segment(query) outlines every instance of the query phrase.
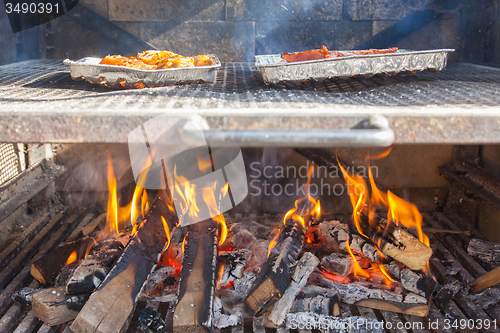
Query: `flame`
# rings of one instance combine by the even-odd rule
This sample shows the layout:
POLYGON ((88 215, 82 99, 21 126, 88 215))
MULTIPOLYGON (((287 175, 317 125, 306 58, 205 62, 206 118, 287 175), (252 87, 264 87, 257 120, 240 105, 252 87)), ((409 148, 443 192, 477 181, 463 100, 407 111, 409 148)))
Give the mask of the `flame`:
POLYGON ((355 279, 358 275, 359 276, 369 279, 370 278, 370 274, 367 271, 363 270, 357 261, 353 253, 350 248, 349 244, 349 240, 346 240, 346 248, 352 258, 353 262, 353 275, 355 279))
POLYGON ((224 218, 222 214, 218 209, 216 201, 214 192, 216 187, 216 182, 212 187, 206 187, 202 189, 202 196, 204 201, 207 205, 210 215, 212 219, 220 224, 221 228, 220 236, 219 241, 219 245, 223 244, 227 236, 228 231, 227 230, 227 226, 224 218))
POLYGON ((68 258, 65 264, 66 266, 76 261, 77 259, 77 252, 75 251, 73 251, 68 258))
POLYGON ((188 213, 190 217, 198 217, 199 209, 196 202, 196 188, 195 184, 191 184, 184 176, 178 176, 176 170, 176 166, 174 166, 175 190, 179 195, 182 201, 180 204, 183 211, 182 214, 188 213), (180 188, 183 187, 184 191, 180 188))
POLYGON ((382 159, 388 156, 392 150, 393 146, 391 146, 383 152, 377 155, 367 155, 365 159, 366 160, 375 160, 382 159))
POLYGON ((283 220, 283 224, 286 224, 290 218, 295 221, 299 222, 304 228, 308 228, 310 219, 316 220, 320 218, 321 214, 321 207, 320 200, 315 200, 310 194, 310 185, 313 172, 314 168, 314 165, 311 165, 308 171, 308 179, 305 185, 307 192, 306 196, 302 198, 295 201, 295 207, 291 209, 284 215, 283 220), (294 214, 299 210, 299 206, 306 200, 309 202, 305 206, 305 211, 301 211, 302 215, 294 214))
POLYGON ((108 154, 107 172, 108 184, 109 197, 107 207, 107 219, 106 221, 107 225, 107 229, 110 234, 116 232, 117 236, 119 234, 118 217, 118 204, 117 193, 116 178, 113 169, 111 158, 112 157, 108 154))
POLYGON ((185 250, 185 247, 186 237, 184 237, 182 245, 182 251, 184 254, 185 250))
POLYGON ((168 249, 168 248, 170 244, 170 231, 167 223, 164 217, 162 215, 161 217, 162 223, 166 234, 167 242, 165 246, 164 250, 168 249))
POLYGON ((224 187, 221 190, 222 196, 225 197, 229 190, 229 183, 226 183, 224 187))
POLYGON ((277 243, 277 241, 279 234, 281 230, 279 228, 278 231, 274 238, 273 239, 270 243, 268 249, 268 257, 269 257, 272 250, 277 243))
MULTIPOLYGON (((345 180, 348 186, 348 191, 353 209, 353 221, 359 233, 363 236, 368 238, 363 232, 361 225, 361 214, 367 214, 370 227, 381 230, 381 227, 375 223, 376 209, 388 209, 387 215, 388 225, 393 222, 397 225, 402 224, 405 228, 417 231, 419 241, 430 247, 429 239, 422 230, 422 216, 415 204, 410 203, 400 198, 390 191, 385 192, 380 190, 376 185, 371 168, 368 164, 368 172, 371 191, 371 196, 369 196, 367 185, 364 178, 356 174, 350 175, 341 164, 337 158, 338 165, 342 171, 345 180), (368 205, 368 210, 365 209, 368 205)), ((365 161, 380 159, 388 156, 392 149, 391 147, 379 155, 368 155, 365 161)), ((431 276, 428 263, 424 266, 424 272, 431 276)), ((389 276, 381 264, 380 269, 385 276, 391 281, 389 276)), ((381 258, 383 258, 382 252, 376 247, 381 258)), ((380 247, 381 238, 377 246, 380 247)))
POLYGON ((154 147, 140 174, 130 202, 124 207, 120 207, 117 191, 117 186, 116 179, 113 168, 111 156, 108 153, 107 169, 108 187, 109 195, 107 207, 106 232, 102 234, 99 240, 108 237, 120 235, 120 231, 125 225, 129 221, 133 227, 132 234, 135 234, 139 226, 136 222, 140 214, 142 218, 144 218, 149 208, 147 193, 143 188, 153 159, 154 154, 156 149, 154 147), (139 199, 141 199, 141 210, 139 211, 138 207, 139 199))
POLYGON ((199 169, 204 173, 206 173, 207 170, 212 169, 212 164, 211 160, 206 160, 201 157, 198 157, 197 160, 199 169))
POLYGON ((348 192, 353 208, 353 220, 359 234, 367 238, 368 238, 363 232, 361 226, 361 214, 365 208, 368 200, 368 192, 366 183, 363 177, 356 175, 349 175, 345 169, 338 160, 337 157, 337 161, 348 187, 348 192))

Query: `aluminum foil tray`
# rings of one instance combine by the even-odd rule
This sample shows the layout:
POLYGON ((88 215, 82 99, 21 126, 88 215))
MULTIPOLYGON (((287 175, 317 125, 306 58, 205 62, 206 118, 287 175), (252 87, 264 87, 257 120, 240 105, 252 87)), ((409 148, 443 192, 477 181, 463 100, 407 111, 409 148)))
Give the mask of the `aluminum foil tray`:
POLYGON ((289 63, 280 63, 282 60, 280 55, 263 55, 255 57, 255 66, 259 68, 265 82, 273 84, 283 81, 299 81, 307 79, 314 79, 320 81, 329 78, 334 78, 338 77, 343 78, 360 75, 367 76, 371 76, 377 74, 395 74, 403 72, 416 72, 426 70, 430 70, 441 71, 446 67, 448 54, 456 50, 452 49, 438 49, 434 50, 417 51, 399 50, 395 53, 381 54, 357 55, 308 61, 289 63))
POLYGON ((64 64, 69 65, 72 79, 77 80, 86 80, 91 83, 114 87, 138 88, 155 87, 183 83, 187 84, 198 83, 214 83, 216 79, 216 75, 217 69, 221 67, 219 59, 214 55, 210 55, 216 64, 210 66, 206 66, 183 68, 176 68, 156 70, 144 70, 112 65, 102 65, 98 63, 103 59, 97 58, 89 57, 74 61, 68 59, 64 60, 64 64))

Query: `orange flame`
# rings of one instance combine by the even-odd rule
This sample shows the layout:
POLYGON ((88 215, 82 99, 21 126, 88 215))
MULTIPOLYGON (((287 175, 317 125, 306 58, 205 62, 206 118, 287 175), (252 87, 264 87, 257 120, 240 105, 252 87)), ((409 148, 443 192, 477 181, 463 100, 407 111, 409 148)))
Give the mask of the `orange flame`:
POLYGON ((368 192, 366 183, 363 177, 356 175, 350 175, 337 159, 338 164, 342 172, 348 187, 348 192, 353 208, 353 220, 359 234, 367 238, 368 238, 363 232, 361 226, 361 214, 365 208, 368 200, 368 192))
POLYGON ((308 179, 305 185, 307 192, 306 196, 302 198, 295 201, 295 207, 291 209, 284 215, 283 220, 284 225, 290 218, 295 221, 300 222, 303 227, 306 228, 309 226, 309 220, 312 219, 316 220, 320 218, 321 214, 321 207, 320 200, 315 200, 310 194, 310 185, 313 172, 314 168, 314 165, 311 165, 308 171, 308 179), (303 212, 302 211, 303 215, 294 214, 299 210, 299 205, 306 200, 310 201, 303 212))
POLYGON ((161 217, 162 223, 164 228, 167 240, 167 242, 165 246, 164 251, 169 248, 170 242, 170 231, 167 223, 164 217, 162 215, 161 217))
POLYGON ((229 183, 226 183, 224 187, 221 190, 222 195, 224 198, 227 194, 229 190, 229 183))
POLYGON ((77 252, 75 251, 73 251, 68 258, 65 264, 66 266, 76 261, 77 259, 77 252))
POLYGON ((210 160, 206 160, 201 157, 198 157, 197 160, 198 166, 200 170, 204 173, 206 173, 207 170, 212 169, 212 163, 210 160))
POLYGON ((118 204, 117 193, 116 178, 113 169, 111 157, 108 153, 107 175, 108 181, 108 185, 109 197, 107 207, 107 220, 106 220, 108 232, 112 235, 115 231, 117 236, 119 234, 118 217, 118 204))
MULTIPOLYGON (((342 172, 345 180, 348 186, 348 190, 353 209, 353 220, 359 233, 368 238, 363 232, 361 226, 361 214, 367 213, 369 222, 371 227, 377 227, 380 231, 380 226, 376 225, 374 219, 377 209, 388 209, 387 217, 388 223, 394 223, 397 225, 401 224, 408 229, 415 229, 418 234, 418 240, 430 247, 429 239, 422 230, 422 216, 418 209, 415 205, 400 198, 390 191, 384 192, 379 189, 376 184, 370 166, 368 166, 368 172, 372 195, 369 198, 367 184, 363 177, 356 174, 350 175, 337 159, 338 164, 342 172), (365 210, 368 204, 368 211, 365 210)), ((366 161, 384 158, 392 151, 391 147, 379 155, 367 155, 366 161)), ((431 275, 427 263, 424 269, 425 274, 431 275)), ((389 278, 387 273, 381 264, 379 269, 389 278)), ((377 250, 383 259, 382 253, 377 247, 377 250)))
POLYGON ((370 277, 369 273, 361 268, 354 255, 350 248, 348 239, 347 241, 346 239, 346 248, 352 258, 353 262, 353 275, 355 279, 358 275, 359 276, 369 279, 370 277))
POLYGON ((377 155, 367 155, 365 159, 365 161, 368 160, 375 160, 382 159, 388 156, 392 150, 393 146, 391 146, 383 152, 377 155))
POLYGON ((274 238, 273 239, 270 243, 268 249, 268 257, 269 257, 272 250, 277 243, 277 241, 279 234, 281 230, 279 228, 278 231, 274 238))
POLYGON ((196 202, 196 188, 195 184, 191 184, 184 176, 177 175, 176 166, 174 166, 175 190, 179 195, 182 200, 180 204, 183 211, 182 214, 188 213, 190 217, 198 217, 199 209, 196 202), (180 188, 183 187, 184 191, 180 188))
POLYGON ((227 226, 224 218, 222 214, 218 209, 214 192, 216 187, 216 182, 212 187, 206 187, 202 189, 202 196, 204 201, 207 205, 210 215, 214 221, 218 222, 221 227, 221 231, 219 241, 219 245, 223 244, 227 236, 228 231, 227 230, 227 226))

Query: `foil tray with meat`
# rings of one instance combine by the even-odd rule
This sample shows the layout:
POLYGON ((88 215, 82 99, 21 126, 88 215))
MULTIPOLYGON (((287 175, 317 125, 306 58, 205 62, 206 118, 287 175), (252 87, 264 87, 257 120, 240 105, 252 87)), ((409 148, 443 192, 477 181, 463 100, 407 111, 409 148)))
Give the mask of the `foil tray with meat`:
MULTIPOLYGON (((320 81, 331 78, 345 78, 355 76, 372 76, 378 74, 388 74, 392 75, 404 72, 417 72, 427 70, 441 71, 446 67, 448 56, 455 49, 437 49, 420 51, 400 50, 390 53, 363 54, 365 51, 331 51, 337 53, 342 53, 342 57, 337 55, 332 57, 320 59, 288 62, 283 58, 290 58, 293 54, 260 55, 255 57, 255 66, 260 69, 264 81, 268 84, 273 84, 283 81, 300 81, 310 79, 320 81)), ((322 50, 312 50, 320 52, 322 50)))
POLYGON ((208 55, 212 60, 213 64, 205 66, 171 68, 159 69, 147 69, 105 64, 101 64, 102 58, 87 57, 76 61, 72 61, 68 59, 64 60, 64 64, 69 65, 72 79, 77 80, 85 80, 91 83, 113 87, 136 88, 155 87, 179 84, 208 83, 214 83, 216 79, 216 73, 221 64, 217 56, 212 54, 208 55))

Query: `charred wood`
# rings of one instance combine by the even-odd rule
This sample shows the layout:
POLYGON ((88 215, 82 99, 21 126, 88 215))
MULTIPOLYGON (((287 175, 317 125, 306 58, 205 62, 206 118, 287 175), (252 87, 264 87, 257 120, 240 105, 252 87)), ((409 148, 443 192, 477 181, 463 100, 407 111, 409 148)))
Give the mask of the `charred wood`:
POLYGON ((31 273, 34 278, 39 281, 42 285, 46 285, 54 283, 55 279, 61 270, 68 262, 71 255, 74 255, 73 261, 83 260, 90 247, 94 244, 94 239, 90 237, 86 237, 76 241, 65 244, 57 248, 42 258, 34 262, 31 267, 31 273))
POLYGON ((173 329, 175 333, 194 332, 206 332, 212 330, 212 320, 214 313, 215 288, 217 267, 217 252, 218 248, 217 239, 217 226, 211 219, 191 225, 184 241, 184 254, 179 285, 178 301, 174 311, 173 322, 173 329))
POLYGON ((237 251, 219 252, 219 258, 220 264, 224 266, 220 275, 219 285, 221 288, 242 277, 252 253, 250 250, 242 249, 237 251))
POLYGON ((35 289, 27 287, 19 290, 14 293, 12 297, 13 300, 23 305, 31 305, 33 295, 44 290, 45 289, 35 289))
POLYGON ((146 307, 140 311, 139 315, 138 324, 138 331, 144 333, 161 333, 165 332, 166 328, 165 323, 160 314, 155 310, 149 307, 146 307))
POLYGON ((260 314, 263 310, 267 310, 271 305, 283 295, 290 282, 292 274, 292 268, 296 263, 299 255, 303 248, 303 244, 306 231, 300 222, 290 220, 280 232, 275 241, 276 243, 270 252, 267 260, 263 266, 248 296, 244 302, 252 314, 260 314))
POLYGON ((32 308, 35 315, 42 321, 48 325, 52 326, 65 323, 75 318, 83 307, 89 296, 88 294, 80 295, 65 295, 65 287, 56 287, 44 290, 33 295, 32 300, 32 308))
POLYGON ((437 282, 433 278, 424 276, 413 271, 406 268, 401 270, 400 279, 402 286, 407 290, 415 293, 428 299, 435 290, 437 286, 437 282))
POLYGON ((170 211, 164 197, 160 196, 152 208, 135 236, 126 247, 119 259, 106 278, 91 296, 71 326, 71 330, 76 333, 85 332, 97 332, 126 331, 130 322, 140 292, 150 272, 157 262, 166 242, 166 236, 160 216, 164 216, 171 230, 177 223, 177 216, 170 211))
POLYGON ((328 256, 324 257, 321 262, 321 265, 324 271, 338 276, 343 277, 347 276, 351 271, 351 267, 353 263, 350 255, 341 253, 333 253, 328 256))
POLYGON ((117 241, 101 241, 91 251, 85 259, 74 271, 68 280, 67 286, 66 290, 68 294, 77 294, 90 293, 101 284, 110 270, 112 265, 123 251, 124 248, 121 242, 117 241))
POLYGON ((298 261, 293 273, 290 284, 288 286, 280 299, 274 303, 265 315, 263 322, 266 327, 279 327, 285 322, 286 316, 290 310, 296 297, 307 282, 310 275, 319 263, 319 259, 308 251, 298 261))
POLYGON ((487 241, 475 238, 471 240, 468 246, 467 250, 470 255, 478 258, 487 263, 490 263, 496 265, 500 265, 500 244, 496 243, 492 243, 487 241))
POLYGON ((440 286, 436 294, 435 299, 437 303, 439 309, 446 313, 449 304, 455 296, 463 287, 461 283, 457 280, 453 280, 445 285, 440 286))

